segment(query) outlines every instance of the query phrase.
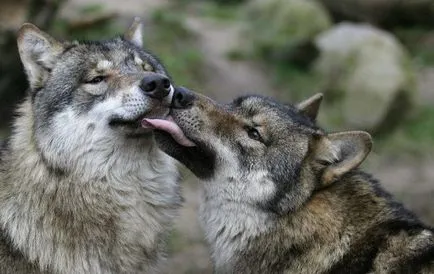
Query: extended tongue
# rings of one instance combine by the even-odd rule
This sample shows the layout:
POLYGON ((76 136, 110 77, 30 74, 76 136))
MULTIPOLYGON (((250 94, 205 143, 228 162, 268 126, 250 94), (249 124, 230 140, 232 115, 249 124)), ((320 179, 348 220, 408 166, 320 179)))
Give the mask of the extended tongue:
POLYGON ((142 127, 147 128, 152 128, 164 131, 170 134, 174 140, 180 144, 180 145, 188 147, 192 147, 196 145, 186 137, 183 132, 177 124, 172 121, 160 119, 148 119, 146 118, 141 121, 142 127))

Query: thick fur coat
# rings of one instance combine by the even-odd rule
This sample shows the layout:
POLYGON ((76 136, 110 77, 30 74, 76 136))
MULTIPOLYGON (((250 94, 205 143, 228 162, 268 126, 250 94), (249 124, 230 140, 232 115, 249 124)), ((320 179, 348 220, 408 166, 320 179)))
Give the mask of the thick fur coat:
POLYGON ((178 174, 174 161, 156 146, 152 131, 140 127, 140 120, 144 117, 165 117, 174 89, 171 85, 161 98, 150 97, 143 89, 142 79, 149 77, 165 79, 167 73, 159 62, 141 47, 141 23, 135 22, 125 36, 105 41, 81 42, 59 42, 30 24, 25 24, 19 32, 18 45, 22 61, 30 82, 30 91, 24 102, 19 106, 11 135, 1 152, 0 187, 0 273, 152 273, 157 272, 164 257, 166 239, 181 202, 178 181, 178 174))
POLYGON ((318 94, 295 106, 281 104, 272 99, 258 96, 248 96, 239 98, 227 105, 220 105, 205 97, 198 95, 191 95, 186 109, 176 109, 171 113, 175 122, 196 147, 184 147, 164 131, 157 134, 159 145, 168 153, 183 163, 203 181, 203 199, 200 212, 200 218, 211 252, 215 273, 352 273, 434 273, 434 230, 422 223, 389 194, 385 192, 374 178, 357 168, 370 151, 372 143, 370 134, 360 131, 328 133, 316 125, 315 121, 322 95, 318 94))

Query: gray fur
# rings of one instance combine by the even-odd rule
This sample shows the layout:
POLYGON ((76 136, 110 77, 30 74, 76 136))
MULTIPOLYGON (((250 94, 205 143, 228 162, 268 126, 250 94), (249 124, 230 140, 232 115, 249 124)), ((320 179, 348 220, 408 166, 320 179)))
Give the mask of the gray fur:
POLYGON ((222 106, 205 97, 197 95, 189 108, 172 110, 172 116, 188 138, 198 146, 191 148, 182 147, 164 133, 158 133, 157 139, 163 150, 182 162, 203 180, 203 199, 200 211, 200 219, 206 235, 216 273, 400 273, 434 273, 434 231, 423 224, 411 213, 384 191, 375 179, 357 168, 369 153, 372 143, 368 133, 357 131, 328 134, 314 123, 322 96, 317 95, 296 106, 281 104, 271 99, 257 96, 242 97, 227 106, 222 106))
POLYGON ((149 97, 138 88, 141 78, 150 73, 168 74, 152 55, 137 46, 137 35, 133 35, 135 40, 129 41, 128 36, 105 41, 74 43, 57 41, 30 24, 25 24, 19 32, 18 44, 23 64, 29 79, 31 89, 28 98, 19 106, 11 137, 1 155, 0 186, 0 273, 156 273, 165 256, 165 241, 181 202, 178 181, 178 174, 174 161, 157 148, 152 132, 140 127, 140 119, 144 117, 163 117, 169 113, 168 107, 173 92, 161 101, 149 97), (103 81, 94 84, 89 81, 101 74, 105 77, 103 81))

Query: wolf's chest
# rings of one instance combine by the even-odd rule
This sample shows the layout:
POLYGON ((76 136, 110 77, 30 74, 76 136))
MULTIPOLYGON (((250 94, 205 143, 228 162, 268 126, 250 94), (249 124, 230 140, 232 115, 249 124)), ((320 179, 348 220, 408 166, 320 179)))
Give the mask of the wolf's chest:
POLYGON ((215 199, 211 198, 201 204, 200 213, 201 224, 206 233, 206 239, 211 249, 213 262, 216 268, 218 273, 227 273, 239 259, 238 254, 247 248, 252 239, 258 235, 269 229, 270 222, 268 222, 269 216, 253 209, 252 207, 237 203, 232 203, 226 200, 215 199))

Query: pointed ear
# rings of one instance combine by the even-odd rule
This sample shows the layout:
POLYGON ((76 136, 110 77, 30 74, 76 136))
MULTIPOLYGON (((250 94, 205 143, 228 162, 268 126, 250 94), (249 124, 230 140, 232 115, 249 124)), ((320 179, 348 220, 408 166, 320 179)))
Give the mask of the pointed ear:
POLYGON ((124 35, 124 38, 137 46, 141 48, 143 47, 143 25, 140 18, 136 17, 133 22, 132 24, 124 35))
POLYGON ((328 186, 345 174, 360 165, 369 153, 372 147, 372 138, 367 132, 359 131, 350 131, 331 134, 324 136, 317 137, 313 145, 314 160, 320 165, 323 170, 321 181, 321 186, 328 186))
POLYGON ((18 32, 18 37, 17 41, 20 57, 27 75, 32 90, 42 86, 46 80, 58 57, 63 51, 64 48, 62 44, 30 23, 25 23, 18 32))
POLYGON ((319 93, 318 93, 299 103, 297 106, 300 112, 306 115, 314 121, 315 121, 318 113, 319 108, 323 98, 323 94, 319 93))

